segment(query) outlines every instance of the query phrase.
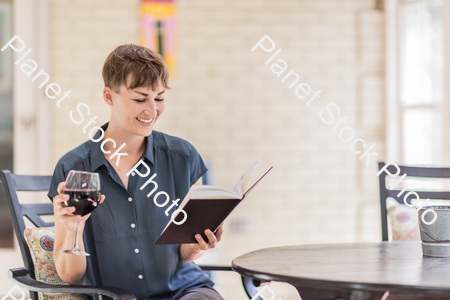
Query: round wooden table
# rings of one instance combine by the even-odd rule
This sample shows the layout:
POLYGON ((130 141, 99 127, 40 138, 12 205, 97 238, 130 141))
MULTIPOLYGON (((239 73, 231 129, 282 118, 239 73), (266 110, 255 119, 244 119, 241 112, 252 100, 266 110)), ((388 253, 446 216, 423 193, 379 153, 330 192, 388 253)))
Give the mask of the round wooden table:
POLYGON ((421 242, 393 242, 307 245, 268 248, 255 251, 238 257, 232 261, 232 266, 235 271, 245 276, 261 280, 286 282, 296 287, 303 300, 338 299, 381 299, 389 290, 390 295, 387 299, 450 299, 450 258, 435 258, 422 256, 421 242))

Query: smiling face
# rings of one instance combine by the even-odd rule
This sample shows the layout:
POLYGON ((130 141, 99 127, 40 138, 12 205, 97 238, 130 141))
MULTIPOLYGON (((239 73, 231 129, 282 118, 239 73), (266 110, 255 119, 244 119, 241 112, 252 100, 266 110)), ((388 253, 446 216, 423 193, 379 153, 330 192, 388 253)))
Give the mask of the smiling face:
POLYGON ((169 73, 168 69, 160 54, 148 48, 132 44, 125 44, 118 47, 108 55, 103 66, 102 75, 105 85, 103 92, 103 96, 106 103, 111 106, 111 116, 106 135, 129 143, 140 142, 138 138, 150 135, 156 122, 165 109, 164 95, 164 91, 170 89, 168 85, 169 73))
POLYGON ((125 85, 121 85, 118 94, 108 87, 103 88, 104 98, 108 105, 112 107, 110 124, 117 129, 123 134, 144 137, 150 135, 156 122, 165 110, 165 103, 164 99, 165 93, 165 88, 161 82, 155 91, 148 87, 139 87, 131 89, 127 89, 125 85))

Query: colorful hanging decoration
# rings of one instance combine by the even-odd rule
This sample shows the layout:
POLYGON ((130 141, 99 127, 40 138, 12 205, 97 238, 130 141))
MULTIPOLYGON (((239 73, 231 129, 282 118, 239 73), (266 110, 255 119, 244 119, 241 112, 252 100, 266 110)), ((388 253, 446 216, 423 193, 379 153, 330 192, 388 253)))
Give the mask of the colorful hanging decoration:
POLYGON ((173 78, 174 72, 175 48, 175 7, 174 0, 142 0, 141 5, 141 45, 156 51, 161 54, 169 69, 171 78, 173 78))

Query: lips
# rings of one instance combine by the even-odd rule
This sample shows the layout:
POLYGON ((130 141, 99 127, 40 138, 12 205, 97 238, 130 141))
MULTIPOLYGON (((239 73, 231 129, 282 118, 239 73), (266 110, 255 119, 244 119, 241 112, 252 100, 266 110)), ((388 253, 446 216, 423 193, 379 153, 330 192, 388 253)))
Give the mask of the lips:
POLYGON ((140 118, 136 118, 142 125, 147 126, 151 125, 154 119, 155 118, 148 119, 140 118))

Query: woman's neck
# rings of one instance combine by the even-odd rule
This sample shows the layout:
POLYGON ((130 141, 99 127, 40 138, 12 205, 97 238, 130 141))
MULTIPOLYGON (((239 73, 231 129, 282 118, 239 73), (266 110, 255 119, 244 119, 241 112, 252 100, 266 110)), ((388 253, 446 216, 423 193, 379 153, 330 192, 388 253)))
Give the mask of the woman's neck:
POLYGON ((113 143, 106 143, 105 146, 106 150, 114 152, 114 150, 125 142, 126 146, 122 149, 128 154, 128 158, 132 158, 137 155, 140 157, 145 150, 146 146, 145 141, 145 137, 132 135, 126 132, 120 130, 115 124, 110 122, 105 132, 104 140, 108 138, 114 140, 116 144, 116 148, 113 147, 113 143))

